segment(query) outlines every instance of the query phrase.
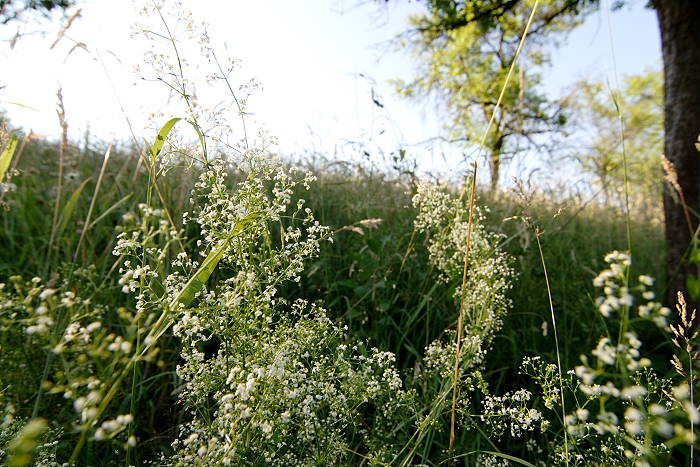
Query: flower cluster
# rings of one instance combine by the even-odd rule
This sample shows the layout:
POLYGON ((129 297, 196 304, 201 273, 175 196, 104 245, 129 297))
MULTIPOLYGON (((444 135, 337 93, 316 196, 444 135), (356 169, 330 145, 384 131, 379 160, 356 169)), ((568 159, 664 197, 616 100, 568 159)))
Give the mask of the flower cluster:
MULTIPOLYGON (((515 275, 508 258, 499 248, 500 237, 487 231, 481 221, 481 215, 477 212, 472 220, 468 277, 464 292, 464 321, 462 354, 465 364, 461 366, 466 370, 480 363, 488 350, 494 335, 501 328, 503 318, 511 306, 507 293, 512 286, 512 281, 515 275)), ((462 279, 469 228, 468 213, 463 203, 433 184, 419 184, 412 202, 419 211, 414 223, 416 231, 425 235, 431 264, 436 268, 442 280, 453 287, 456 301, 462 299, 462 279)), ((427 349, 427 367, 441 367, 446 371, 454 365, 448 361, 454 361, 454 348, 444 341, 435 341, 427 349)))
POLYGON ((607 318, 611 318, 613 314, 620 315, 633 307, 635 299, 633 293, 642 298, 643 302, 637 308, 637 316, 642 319, 651 319, 659 328, 667 328, 670 310, 654 300, 656 294, 650 289, 654 283, 654 279, 646 275, 639 275, 638 280, 638 285, 632 290, 626 285, 628 272, 631 265, 631 258, 627 253, 616 251, 607 254, 604 258, 609 267, 600 272, 593 280, 593 286, 603 289, 604 295, 596 298, 596 304, 601 315, 607 318))
POLYGON ((517 438, 522 436, 526 432, 531 432, 540 427, 541 423, 547 423, 543 420, 541 412, 527 406, 532 396, 531 392, 521 389, 516 391, 507 393, 502 396, 487 395, 483 403, 484 407, 484 415, 481 416, 481 421, 486 423, 494 434, 501 435, 505 433, 509 433, 511 437, 517 438))
POLYGON ((558 381, 555 366, 546 364, 536 357, 524 362, 525 373, 532 375, 542 389, 546 408, 561 411, 560 390, 572 396, 573 405, 567 405, 564 425, 567 436, 566 442, 559 436, 554 437, 551 452, 556 453, 548 465, 601 465, 642 467, 670 464, 671 446, 693 444, 692 426, 698 410, 690 410, 691 391, 685 382, 675 385, 671 379, 660 377, 652 367, 651 360, 643 355, 643 345, 637 330, 645 323, 651 323, 665 331, 669 329, 667 322, 670 311, 654 300, 654 294, 650 289, 654 282, 649 276, 639 276, 637 287, 629 287, 628 280, 631 258, 627 253, 613 252, 604 257, 609 266, 594 279, 594 285, 602 289, 604 296, 597 298, 595 302, 599 312, 609 323, 617 325, 618 331, 600 337, 596 346, 589 354, 581 356, 581 364, 558 381), (634 305, 641 297, 641 304, 634 310, 634 305))
MULTIPOLYGON (((92 303, 92 299, 80 297, 75 291, 77 284, 62 280, 57 276, 45 284, 39 277, 27 281, 16 275, 8 284, 0 284, 0 344, 3 350, 0 354, 0 364, 7 370, 4 375, 25 375, 24 381, 2 381, 13 389, 8 395, 19 405, 27 394, 34 394, 39 415, 50 409, 40 403, 54 405, 57 400, 72 412, 72 426, 91 432, 93 440, 116 439, 133 420, 130 414, 114 414, 114 419, 99 422, 101 414, 98 408, 110 387, 114 372, 132 358, 134 346, 139 334, 145 332, 135 327, 135 317, 124 308, 114 311, 92 303), (17 335, 26 335, 26 346, 16 346, 17 335), (40 380, 40 387, 25 387, 36 382, 40 380)), ((154 360, 159 351, 153 348, 142 360, 154 360)), ((90 277, 91 271, 76 271, 73 278, 90 277)))
POLYGON ((178 452, 171 462, 176 465, 240 465, 249 461, 288 466, 335 465, 354 456, 359 448, 367 458, 389 459, 392 444, 379 439, 389 439, 395 418, 411 400, 395 368, 394 354, 369 348, 348 338, 344 330, 327 318, 323 309, 300 300, 290 303, 278 294, 279 287, 298 281, 306 259, 318 254, 320 243, 330 232, 318 223, 302 201, 292 204, 292 190, 299 185, 306 188, 313 179, 308 173, 298 177, 272 158, 254 152, 241 165, 249 170, 233 191, 225 185, 232 167, 223 160, 215 161, 202 175, 192 194, 192 201, 202 201, 194 216, 203 236, 199 247, 207 251, 229 236, 231 227, 253 212, 261 214, 232 240, 221 262, 221 281, 198 295, 199 306, 180 310, 173 332, 182 340, 182 363, 177 370, 184 383, 180 396, 194 418, 181 428, 181 435, 174 445, 178 452))

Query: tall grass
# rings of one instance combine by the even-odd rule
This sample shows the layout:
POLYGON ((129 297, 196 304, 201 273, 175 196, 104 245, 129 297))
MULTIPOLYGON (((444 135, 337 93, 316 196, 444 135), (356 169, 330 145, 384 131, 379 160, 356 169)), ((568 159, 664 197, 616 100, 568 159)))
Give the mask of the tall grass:
MULTIPOLYGON (((319 172, 319 180, 306 191, 293 194, 293 200, 303 196, 321 223, 338 231, 334 242, 325 244, 318 257, 309 261, 298 286, 282 286, 281 294, 291 300, 302 297, 311 301, 324 300, 330 315, 348 324, 350 333, 397 355, 396 363, 407 377, 424 364, 424 348, 455 324, 453 289, 434 280, 437 272, 412 224, 416 212, 410 201, 415 189, 411 180, 366 170, 319 172), (375 228, 363 227, 362 219, 383 219, 375 228), (341 229, 355 223, 356 229, 341 229)), ((592 279, 604 263, 600 259, 605 251, 625 247, 626 235, 620 212, 595 204, 533 196, 524 205, 522 197, 501 192, 495 200, 486 192, 479 194, 482 206, 487 206, 482 223, 502 235, 502 246, 511 254, 519 274, 510 296, 514 306, 494 340, 494 350, 487 353, 482 375, 493 393, 500 394, 527 387, 536 395, 530 376, 517 374, 517 365, 526 356, 539 355, 545 360, 556 361, 550 322, 546 285, 534 232, 517 219, 526 216, 538 225, 549 274, 561 340, 562 368, 576 367, 580 349, 593 348, 608 325, 596 310, 592 279)), ((112 252, 115 225, 139 212, 137 197, 146 197, 147 172, 136 173, 136 159, 117 149, 106 167, 100 150, 82 158, 79 170, 95 174, 104 168, 102 189, 97 190, 97 180, 88 181, 75 200, 71 218, 77 223, 86 218, 93 204, 92 224, 76 263, 71 263, 81 234, 78 227, 65 228, 55 241, 53 262, 47 269, 67 277, 72 289, 91 287, 90 299, 100 303, 124 303, 112 252), (135 177, 144 181, 142 186, 129 183, 135 177), (131 169, 122 167, 130 159, 131 169), (80 272, 86 265, 91 273, 80 272)), ((31 249, 47 249, 51 225, 34 219, 53 207, 52 201, 35 202, 50 194, 51 169, 33 170, 36 159, 51 154, 52 146, 39 142, 29 143, 19 167, 23 175, 12 179, 18 188, 7 199, 10 209, 3 212, 3 240, 8 247, 2 251, 4 282, 21 266, 27 276, 40 275, 48 267, 31 249)), ((165 406, 171 414, 170 440, 176 436, 174 429, 182 415, 172 411, 174 397, 161 389, 180 385, 174 375, 177 341, 167 338, 163 343, 160 367, 147 363, 138 379, 127 378, 137 388, 126 396, 142 416, 133 432, 144 443, 136 459, 155 458, 171 441, 156 434, 164 428, 154 423, 165 406)), ((10 365, 2 381, 13 389, 5 394, 21 414, 30 415, 35 398, 14 398, 13 394, 35 394, 43 378, 40 370, 33 373, 23 366, 10 365)), ((639 233, 633 269, 661 272, 656 256, 662 245, 660 227, 652 222, 640 222, 632 227, 639 233)), ((173 193, 171 211, 176 219, 189 195, 182 182, 194 184, 194 172, 176 169, 159 179, 166 193, 173 193)), ((448 431, 423 432, 414 452, 426 459, 439 457, 439 446, 448 447, 448 431)), ((474 437, 472 429, 460 430, 455 445, 496 452, 482 433, 474 437)), ((16 349, 6 355, 17 362, 35 359, 40 353, 17 340, 4 340, 3 349, 16 349), (15 353, 23 347, 27 353, 15 353)), ((55 400, 51 394, 38 412, 45 417, 62 417, 45 411, 55 400)), ((642 330, 645 342, 660 338, 658 331, 648 328, 642 330)), ((503 452, 527 458, 525 447, 514 447, 503 452)), ((73 192, 80 189, 81 180, 67 181, 73 192)), ((433 423, 450 423, 436 412, 433 423)), ((92 441, 88 452, 102 453, 92 441)), ((668 353, 668 346, 659 346, 660 357, 668 353)), ((234 171, 229 180, 241 180, 234 171)))

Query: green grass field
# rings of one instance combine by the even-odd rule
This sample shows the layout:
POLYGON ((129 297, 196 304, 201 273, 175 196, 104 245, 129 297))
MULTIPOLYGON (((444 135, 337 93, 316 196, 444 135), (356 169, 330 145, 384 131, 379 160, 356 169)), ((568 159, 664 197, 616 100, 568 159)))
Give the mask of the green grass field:
POLYGON ((414 178, 373 170, 316 170, 315 182, 284 164, 253 158, 237 166, 174 164, 157 174, 132 148, 113 148, 106 162, 102 151, 88 151, 32 140, 13 156, 0 216, 0 327, 0 395, 6 414, 0 433, 7 465, 59 465, 67 461, 82 465, 271 465, 643 465, 687 464, 693 416, 683 411, 683 379, 668 361, 674 353, 668 329, 651 318, 666 319, 660 305, 646 305, 652 291, 664 295, 662 226, 640 214, 632 214, 633 261, 628 269, 625 256, 603 259, 607 252, 628 250, 624 213, 593 201, 477 191, 474 245, 464 307, 460 308, 462 242, 467 224, 467 200, 456 201, 459 185, 423 193, 414 178), (461 308, 465 314, 458 380, 453 377, 455 331, 461 308), (615 385, 617 392, 594 392, 591 378, 615 385), (658 278, 652 288, 636 289, 640 273, 658 278), (593 285, 599 271, 609 267, 605 280, 605 292, 593 285), (456 419, 454 447, 449 441, 452 412, 456 419), (603 304, 612 303, 617 315, 604 317, 603 304), (620 428, 612 430, 608 414, 616 414, 620 428), (591 349, 597 360, 580 361, 591 349), (621 348, 605 347, 617 339, 621 348))

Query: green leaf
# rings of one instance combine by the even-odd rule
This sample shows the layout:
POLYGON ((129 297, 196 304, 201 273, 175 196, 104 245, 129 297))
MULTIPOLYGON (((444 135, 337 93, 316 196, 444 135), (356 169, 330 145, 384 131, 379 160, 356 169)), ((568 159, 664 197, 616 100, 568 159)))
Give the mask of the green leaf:
POLYGON ((698 248, 697 242, 693 241, 693 246, 691 250, 690 251, 690 258, 687 260, 694 264, 700 264, 700 248, 698 248))
POLYGON ((88 227, 88 229, 91 229, 120 205, 131 197, 133 193, 129 193, 129 194, 125 196, 119 200, 107 209, 99 216, 94 220, 92 221, 88 227))
POLYGON ((159 155, 164 145, 166 139, 168 135, 174 126, 182 118, 176 117, 171 119, 163 125, 156 138, 156 140, 153 144, 150 149, 151 155, 151 160, 154 162, 159 155))
POLYGON ((700 281, 697 276, 689 275, 686 279, 686 286, 690 295, 692 300, 698 300, 700 297, 700 281))
POLYGON ((72 216, 74 209, 81 194, 87 183, 92 179, 88 178, 73 192, 70 198, 62 210, 58 226, 56 232, 56 236, 58 239, 66 227, 69 221, 72 216))
POLYGON ((197 271, 189 280, 183 288, 171 302, 171 309, 173 309, 180 303, 188 307, 194 299, 196 294, 201 290, 223 256, 228 249, 232 240, 245 228, 256 219, 261 216, 261 212, 252 212, 243 218, 237 221, 229 235, 215 248, 209 253, 197 271))
MULTIPOLYGON (((161 151, 165 143, 166 138, 176 123, 183 119, 179 117, 176 117, 171 119, 163 125, 156 138, 156 140, 150 148, 151 156, 151 161, 155 162, 161 151)), ((189 122, 197 134, 204 155, 206 160, 206 149, 204 136, 199 127, 194 122, 189 122)))
POLYGON ((196 132, 198 136, 202 150, 206 161, 207 156, 207 152, 205 142, 204 136, 200 129, 195 123, 191 122, 189 122, 196 132))
POLYGON ((37 446, 42 435, 48 428, 47 422, 44 419, 38 418, 30 421, 23 427, 21 431, 7 446, 7 450, 9 455, 6 461, 8 466, 13 467, 22 467, 30 464, 34 457, 34 451, 37 446))
POLYGON ((9 142, 5 148, 0 155, 0 181, 1 183, 10 165, 11 160, 15 152, 18 142, 18 138, 14 135, 12 135, 9 142))

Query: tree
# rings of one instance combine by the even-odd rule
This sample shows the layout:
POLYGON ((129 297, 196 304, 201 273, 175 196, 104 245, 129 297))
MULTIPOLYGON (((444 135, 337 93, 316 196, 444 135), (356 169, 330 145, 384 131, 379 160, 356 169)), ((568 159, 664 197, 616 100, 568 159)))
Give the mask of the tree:
MULTIPOLYGON (((700 212, 700 159, 694 145, 700 130, 700 3, 696 0, 651 0, 659 21, 664 69, 664 151, 666 156, 675 166, 678 176, 678 182, 690 207, 696 214, 700 212)), ((667 189, 664 193, 665 234, 666 238, 666 262, 668 277, 668 301, 673 303, 676 291, 685 290, 685 277, 692 275, 697 276, 697 270, 688 260, 687 253, 691 238, 686 225, 684 210, 667 189)))
POLYGON ((494 120, 484 142, 488 155, 492 191, 497 187, 503 160, 529 148, 547 149, 547 144, 539 135, 557 132, 567 120, 559 103, 549 101, 540 90, 541 76, 536 69, 549 62, 549 57, 544 51, 542 30, 555 31, 569 31, 578 21, 577 17, 557 15, 565 2, 560 0, 551 2, 538 11, 527 40, 527 46, 513 72, 513 76, 498 107, 496 105, 517 51, 521 36, 531 10, 531 1, 523 2, 504 12, 495 20, 487 16, 478 21, 461 22, 462 9, 469 10, 470 2, 460 7, 457 2, 433 2, 427 13, 411 17, 412 30, 404 37, 421 63, 421 68, 417 77, 411 82, 396 81, 397 87, 402 95, 409 98, 435 96, 447 115, 447 127, 450 139, 478 145, 490 121, 494 120))
MULTIPOLYGON (((695 213, 700 213, 700 160, 694 145, 700 130, 700 36, 700 2, 696 0, 650 0, 649 5, 656 10, 661 37, 664 78, 664 151, 667 158, 675 165, 678 176, 678 182, 690 209, 695 213)), ((480 25, 483 37, 492 32, 513 11, 529 4, 530 0, 423 0, 433 20, 429 27, 444 34, 474 23, 480 25)), ((685 219, 684 209, 666 189, 664 199, 665 235, 666 239, 667 299, 669 303, 675 302, 675 291, 685 289, 685 278, 690 275, 697 276, 697 270, 689 263, 687 253, 691 238, 685 219)), ((579 18, 600 5, 597 0, 552 0, 543 3, 543 7, 551 10, 550 19, 544 19, 534 26, 533 33, 548 34, 557 23, 558 18, 579 18)), ((627 2, 620 0, 614 3, 614 7, 619 7, 627 2)))
POLYGON ((584 170, 592 175, 595 183, 602 191, 606 201, 624 206, 624 167, 617 108, 622 112, 627 164, 627 178, 630 186, 629 195, 632 204, 647 212, 660 211, 663 175, 659 155, 663 153, 663 89, 661 71, 648 70, 640 75, 630 76, 625 79, 623 87, 615 98, 617 107, 613 101, 610 88, 603 82, 580 81, 575 86, 571 103, 572 115, 571 123, 583 134, 580 143, 576 143, 575 156, 584 170))
POLYGON ((53 8, 60 8, 65 9, 70 7, 76 2, 73 0, 0 0, 0 24, 6 25, 12 21, 19 20, 28 12, 36 12, 46 17, 53 8))

